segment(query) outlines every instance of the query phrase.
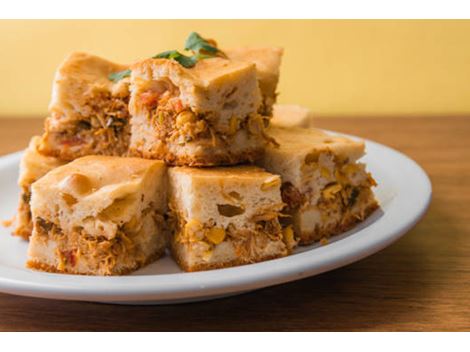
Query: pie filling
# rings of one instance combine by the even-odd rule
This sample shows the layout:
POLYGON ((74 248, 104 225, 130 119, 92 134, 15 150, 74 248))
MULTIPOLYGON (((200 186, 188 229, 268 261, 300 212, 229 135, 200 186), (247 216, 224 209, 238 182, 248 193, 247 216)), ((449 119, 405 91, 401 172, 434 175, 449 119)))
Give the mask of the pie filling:
POLYGON ((141 93, 138 97, 140 105, 146 113, 147 117, 148 123, 153 129, 156 138, 166 144, 182 146, 195 141, 199 144, 215 147, 229 147, 236 134, 241 131, 245 131, 252 136, 259 136, 263 139, 269 139, 265 133, 265 126, 268 122, 267 118, 255 113, 242 117, 232 116, 227 124, 216 123, 217 117, 212 113, 207 113, 203 114, 194 112, 190 107, 183 104, 179 96, 179 90, 171 84, 166 84, 164 88, 148 90, 141 93))
MULTIPOLYGON (((65 233, 56 223, 38 217, 34 220, 35 231, 33 240, 46 246, 51 240, 55 246, 54 258, 32 258, 28 265, 32 267, 42 264, 49 264, 55 271, 73 273, 97 273, 103 275, 110 275, 123 273, 140 267, 146 264, 158 254, 164 250, 165 244, 163 233, 143 234, 140 230, 138 222, 134 220, 119 226, 115 234, 110 238, 103 236, 91 236, 81 226, 74 227, 72 231, 65 233), (162 238, 160 243, 153 241, 151 245, 144 237, 162 238)), ((147 212, 146 216, 152 216, 154 223, 153 231, 160 231, 163 227, 163 217, 156 213, 147 212)))
MULTIPOLYGON (((233 246, 234 251, 239 259, 244 259, 248 262, 255 260, 266 255, 265 250, 270 244, 281 244, 284 251, 284 255, 289 253, 296 246, 297 242, 290 228, 282 229, 278 219, 281 215, 277 209, 270 212, 269 211, 254 217, 248 226, 244 228, 237 228, 231 223, 225 227, 218 227, 213 219, 203 223, 194 219, 186 221, 183 217, 177 215, 177 212, 173 210, 170 212, 169 221, 173 236, 172 242, 173 246, 182 246, 191 249, 191 254, 197 258, 201 262, 209 263, 213 259, 213 255, 221 246, 228 245, 233 246)), ((225 258, 229 260, 234 258, 225 258)))
POLYGON ((310 237, 314 235, 321 235, 327 237, 334 234, 340 230, 344 230, 345 226, 362 220, 368 215, 368 211, 377 203, 370 188, 376 185, 375 181, 365 169, 365 165, 361 163, 351 163, 346 160, 339 160, 331 154, 322 154, 317 160, 311 160, 303 166, 302 175, 304 181, 300 189, 289 182, 284 182, 281 187, 282 200, 286 204, 284 212, 292 216, 282 220, 283 222, 292 224, 301 237, 310 237))
POLYGON ((69 158, 75 158, 81 156, 93 154, 100 155, 123 155, 127 152, 130 136, 128 103, 129 97, 121 98, 113 97, 108 93, 103 92, 89 99, 85 100, 80 112, 81 119, 75 120, 61 121, 62 117, 51 116, 53 122, 47 125, 45 138, 47 144, 45 149, 55 151, 62 157, 69 158))

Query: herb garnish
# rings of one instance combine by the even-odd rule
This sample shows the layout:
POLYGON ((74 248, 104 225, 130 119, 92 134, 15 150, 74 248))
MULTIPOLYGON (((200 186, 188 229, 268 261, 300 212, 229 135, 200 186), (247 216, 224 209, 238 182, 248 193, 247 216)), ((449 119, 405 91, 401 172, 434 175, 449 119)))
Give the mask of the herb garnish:
POLYGON ((221 51, 217 47, 214 41, 203 39, 197 32, 192 32, 186 40, 185 45, 185 50, 192 51, 197 54, 201 53, 215 56, 221 51))
POLYGON ((179 63, 186 68, 190 68, 194 66, 199 60, 220 56, 225 57, 225 55, 222 51, 217 48, 215 41, 211 40, 207 40, 203 38, 196 32, 192 32, 186 40, 184 49, 187 51, 191 51, 193 55, 189 56, 185 55, 176 50, 166 51, 159 54, 152 58, 162 58, 173 59, 179 63))
POLYGON ((173 59, 179 63, 183 66, 187 68, 193 67, 196 63, 198 59, 194 56, 188 56, 181 54, 179 51, 173 50, 170 51, 166 51, 156 55, 152 57, 155 58, 160 58, 173 59))
MULTIPOLYGON (((198 33, 192 31, 186 40, 184 50, 193 52, 191 56, 187 56, 176 50, 165 51, 152 57, 157 58, 173 59, 186 68, 191 68, 195 66, 198 61, 209 58, 218 57, 227 57, 222 51, 218 49, 215 41, 202 38, 198 33)), ((107 77, 112 81, 117 82, 122 79, 130 76, 132 70, 129 69, 118 72, 112 73, 107 77)))
POLYGON ((117 82, 124 78, 129 77, 131 74, 131 70, 129 69, 124 70, 118 72, 114 72, 108 75, 108 79, 114 82, 117 82))

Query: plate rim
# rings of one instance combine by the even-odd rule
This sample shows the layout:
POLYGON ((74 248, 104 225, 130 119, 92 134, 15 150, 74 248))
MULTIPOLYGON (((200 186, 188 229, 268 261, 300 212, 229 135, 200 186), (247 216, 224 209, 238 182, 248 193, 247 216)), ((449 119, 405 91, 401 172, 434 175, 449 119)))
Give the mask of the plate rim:
MULTIPOLYGON (((421 181, 412 191, 419 196, 408 214, 394 228, 382 230, 374 239, 369 233, 382 225, 380 218, 354 234, 329 244, 286 257, 248 265, 200 272, 108 277, 101 277, 45 273, 6 267, 0 263, 0 292, 44 298, 68 300, 119 302, 124 301, 140 302, 153 301, 162 303, 193 300, 212 299, 217 296, 258 289, 301 279, 339 268, 362 259, 379 251, 390 245, 401 237, 417 224, 426 213, 432 198, 432 186, 429 177, 419 164, 403 153, 385 145, 355 136, 326 130, 328 132, 365 141, 367 150, 380 151, 403 163, 421 181), (345 245, 351 246, 345 251, 345 245), (312 256, 313 249, 316 255, 312 256)), ((0 169, 12 163, 18 163, 22 153, 20 150, 0 157, 0 169)))

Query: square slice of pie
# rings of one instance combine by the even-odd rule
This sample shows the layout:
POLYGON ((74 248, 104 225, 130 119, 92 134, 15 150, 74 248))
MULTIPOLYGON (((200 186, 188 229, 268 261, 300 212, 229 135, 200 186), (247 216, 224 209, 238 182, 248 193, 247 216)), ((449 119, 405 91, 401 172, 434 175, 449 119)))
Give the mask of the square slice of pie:
POLYGON ((233 167, 204 169, 177 167, 169 169, 170 196, 169 200, 170 222, 172 230, 171 242, 172 254, 182 269, 189 271, 194 271, 221 268, 263 261, 288 255, 296 243, 291 229, 282 230, 279 221, 283 204, 280 191, 281 178, 254 166, 233 167))
POLYGON ((30 236, 32 231, 32 225, 30 205, 31 191, 31 185, 51 170, 64 164, 64 162, 54 157, 46 156, 39 153, 37 149, 40 142, 40 136, 33 136, 20 161, 20 169, 18 183, 20 190, 19 204, 15 221, 15 228, 13 232, 14 235, 19 236, 27 240, 30 236))
POLYGON ((141 267, 160 257, 164 252, 166 244, 165 226, 163 216, 166 209, 166 168, 163 162, 133 158, 125 158, 106 156, 87 156, 55 169, 33 184, 32 188, 31 207, 33 222, 33 231, 29 245, 27 267, 35 269, 53 272, 94 275, 116 275, 128 273, 141 267))
POLYGON ((230 59, 255 63, 256 67, 258 80, 262 96, 262 102, 259 113, 264 116, 271 116, 273 104, 276 102, 277 92, 276 92, 279 79, 281 61, 284 49, 276 47, 241 47, 224 50, 225 53, 230 59))
POLYGON ((283 201, 286 205, 284 212, 290 215, 288 223, 292 223, 296 236, 300 237, 300 244, 308 244, 348 230, 355 224, 362 221, 379 207, 371 188, 377 184, 366 169, 366 165, 358 160, 365 154, 365 145, 363 141, 358 141, 343 137, 331 135, 319 130, 302 128, 284 128, 272 126, 270 132, 280 145, 279 147, 268 147, 261 165, 268 171, 281 175, 283 184, 281 188, 283 201))
POLYGON ((129 99, 129 77, 114 81, 110 79, 110 75, 127 70, 127 66, 114 63, 96 56, 80 52, 76 52, 69 55, 56 71, 49 110, 50 115, 45 121, 45 131, 40 148, 41 153, 69 160, 88 155, 124 155, 127 151, 130 136, 128 103, 129 99))
POLYGON ((221 58, 212 58, 198 61, 194 67, 186 68, 174 60, 166 59, 149 59, 139 62, 132 66, 130 111, 132 115, 130 153, 137 156, 163 160, 169 164, 183 166, 208 166, 231 165, 252 161, 260 157, 268 139, 265 134, 266 119, 258 113, 261 101, 255 65, 251 63, 229 60, 221 58))

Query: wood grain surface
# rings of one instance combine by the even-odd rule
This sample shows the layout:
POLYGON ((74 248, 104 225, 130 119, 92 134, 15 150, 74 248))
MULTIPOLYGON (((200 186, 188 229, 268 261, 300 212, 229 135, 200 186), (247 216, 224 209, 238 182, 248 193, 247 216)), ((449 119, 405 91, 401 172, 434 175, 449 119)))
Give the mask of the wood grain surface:
MULTIPOLYGON (((47 330, 72 331, 182 331, 203 330, 230 331, 291 330, 314 331, 403 331, 470 330, 470 117, 434 117, 427 118, 323 118, 316 121, 318 127, 354 134, 381 142, 405 153, 417 161, 430 175, 433 185, 433 199, 428 213, 418 225, 400 240, 384 250, 357 263, 314 277, 230 298, 198 303, 161 306, 124 306, 39 299, 0 294, 0 330, 15 331, 43 331, 47 330)), ((0 155, 24 148, 32 135, 41 132, 41 119, 0 119, 0 155)))

